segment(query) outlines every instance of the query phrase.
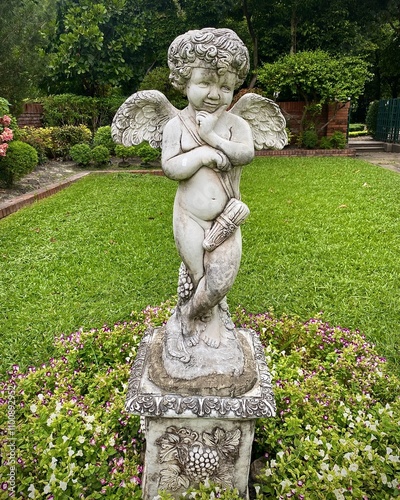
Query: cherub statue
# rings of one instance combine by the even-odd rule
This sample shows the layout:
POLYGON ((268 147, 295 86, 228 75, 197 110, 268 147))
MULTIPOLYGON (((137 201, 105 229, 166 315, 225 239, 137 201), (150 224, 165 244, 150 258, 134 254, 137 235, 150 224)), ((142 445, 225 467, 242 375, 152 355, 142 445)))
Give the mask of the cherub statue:
POLYGON ((205 28, 201 30, 190 31, 176 38, 169 48, 168 57, 171 84, 187 96, 188 106, 179 112, 162 93, 155 91, 141 91, 128 98, 118 111, 113 121, 112 132, 115 142, 129 146, 147 140, 154 147, 162 147, 162 169, 167 177, 179 182, 174 205, 173 222, 174 238, 182 262, 179 274, 177 307, 166 325, 166 350, 168 355, 185 363, 190 362, 192 349, 200 343, 216 349, 235 337, 234 326, 229 316, 226 295, 234 283, 241 260, 241 224, 249 214, 249 209, 240 199, 239 185, 242 167, 253 160, 254 149, 272 148, 281 149, 287 144, 285 121, 278 106, 272 101, 254 93, 246 94, 228 111, 234 92, 243 82, 249 70, 249 55, 246 47, 236 34, 228 29, 205 28))

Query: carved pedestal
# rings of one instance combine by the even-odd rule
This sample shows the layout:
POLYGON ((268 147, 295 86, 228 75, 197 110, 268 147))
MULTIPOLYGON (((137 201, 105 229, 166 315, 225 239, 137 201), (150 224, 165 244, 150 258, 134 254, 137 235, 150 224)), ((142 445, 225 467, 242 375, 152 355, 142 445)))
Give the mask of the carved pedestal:
POLYGON ((248 478, 255 422, 258 417, 270 417, 275 415, 275 404, 271 386, 270 374, 266 365, 263 349, 256 334, 250 330, 236 330, 235 334, 242 344, 246 359, 244 372, 236 379, 216 373, 214 377, 200 377, 191 381, 174 379, 172 384, 168 377, 164 377, 160 353, 162 349, 163 327, 153 330, 148 330, 142 340, 132 371, 129 383, 126 406, 128 411, 145 417, 146 449, 143 484, 143 499, 150 500, 157 496, 159 490, 166 490, 177 498, 187 489, 207 479, 224 487, 236 487, 243 498, 248 498, 248 478))

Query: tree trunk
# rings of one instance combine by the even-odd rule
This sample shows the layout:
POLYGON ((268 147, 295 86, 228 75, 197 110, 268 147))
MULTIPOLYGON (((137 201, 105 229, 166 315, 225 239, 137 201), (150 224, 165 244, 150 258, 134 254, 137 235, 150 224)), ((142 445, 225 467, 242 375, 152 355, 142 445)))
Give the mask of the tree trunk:
POLYGON ((296 7, 293 7, 291 18, 291 42, 290 55, 296 54, 297 50, 297 16, 296 7))
POLYGON ((258 39, 252 23, 251 14, 248 8, 248 4, 247 0, 243 0, 243 10, 246 20, 249 33, 250 34, 253 46, 253 75, 249 84, 249 88, 253 88, 255 86, 257 78, 258 62, 258 39))

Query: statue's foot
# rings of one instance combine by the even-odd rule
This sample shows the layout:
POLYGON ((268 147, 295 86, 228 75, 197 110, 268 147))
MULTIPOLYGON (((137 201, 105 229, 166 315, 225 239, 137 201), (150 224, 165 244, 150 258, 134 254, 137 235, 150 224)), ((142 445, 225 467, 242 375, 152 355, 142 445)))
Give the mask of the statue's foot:
POLYGON ((220 321, 219 314, 214 312, 208 321, 207 320, 206 326, 200 336, 203 342, 207 345, 213 348, 218 348, 221 343, 223 330, 225 330, 222 323, 220 321))
POLYGON ((179 359, 182 363, 187 363, 190 361, 191 357, 186 348, 184 338, 182 334, 181 327, 181 323, 177 317, 176 312, 170 318, 167 323, 166 328, 166 348, 167 352, 170 356, 179 359))

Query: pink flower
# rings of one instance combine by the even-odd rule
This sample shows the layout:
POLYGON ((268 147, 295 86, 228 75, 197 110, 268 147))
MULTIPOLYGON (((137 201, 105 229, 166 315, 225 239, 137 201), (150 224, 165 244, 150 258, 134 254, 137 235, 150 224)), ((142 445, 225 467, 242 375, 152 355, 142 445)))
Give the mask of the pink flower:
POLYGON ((5 127, 3 131, 3 132, 0 137, 1 137, 3 141, 7 142, 12 140, 13 138, 13 132, 10 128, 6 127, 5 127))
POLYGON ((1 122, 6 126, 10 125, 11 121, 11 119, 8 115, 4 115, 1 119, 0 117, 0 122, 1 122))
POLYGON ((2 143, 4 144, 0 144, 0 156, 6 157, 4 156, 6 156, 6 152, 8 147, 8 144, 6 143, 2 143))

